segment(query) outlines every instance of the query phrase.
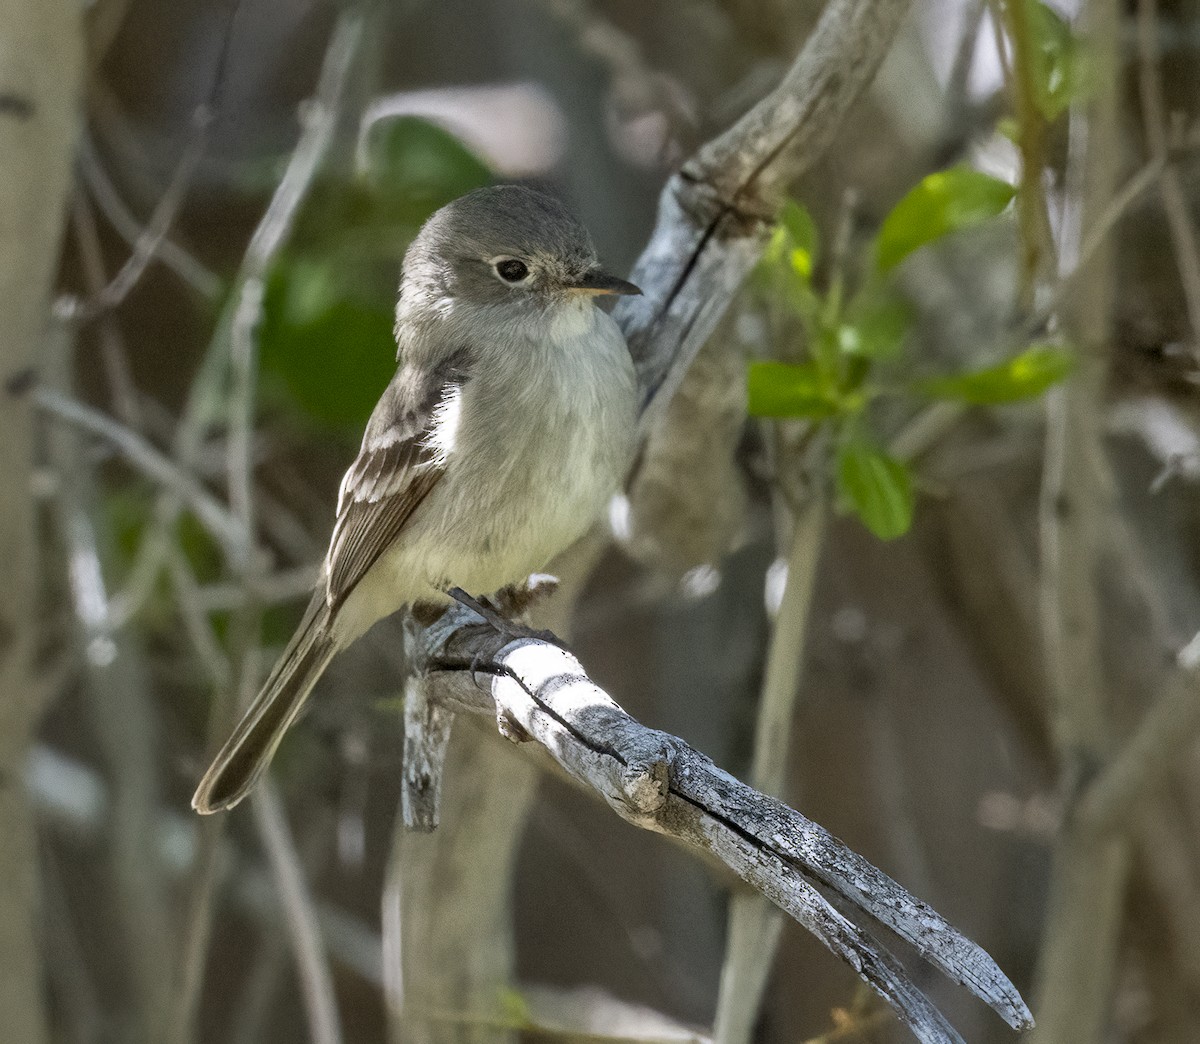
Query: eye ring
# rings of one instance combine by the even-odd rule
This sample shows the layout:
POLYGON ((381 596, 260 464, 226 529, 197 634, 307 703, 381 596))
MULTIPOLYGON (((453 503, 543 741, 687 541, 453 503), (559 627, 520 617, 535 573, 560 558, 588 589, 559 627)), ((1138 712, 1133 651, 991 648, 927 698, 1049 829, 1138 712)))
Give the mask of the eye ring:
POLYGON ((503 281, 514 284, 521 282, 529 276, 529 267, 522 261, 515 258, 507 258, 497 261, 494 265, 496 273, 503 281))

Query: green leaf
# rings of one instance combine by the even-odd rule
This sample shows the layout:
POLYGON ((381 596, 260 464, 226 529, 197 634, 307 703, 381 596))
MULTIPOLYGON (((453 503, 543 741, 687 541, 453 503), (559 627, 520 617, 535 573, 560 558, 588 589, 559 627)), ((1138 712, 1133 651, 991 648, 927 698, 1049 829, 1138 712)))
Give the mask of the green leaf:
POLYGON ((905 534, 911 526, 914 512, 915 498, 910 471, 905 464, 887 454, 862 436, 855 436, 844 442, 839 451, 837 478, 839 491, 854 512, 874 535, 883 540, 890 540, 905 534))
POLYGON ((978 405, 1003 404, 1036 397, 1070 374, 1075 359, 1070 350, 1058 345, 1039 344, 1032 346, 1013 358, 994 366, 933 379, 924 383, 920 389, 932 397, 957 400, 978 405))
POLYGON ((395 348, 392 336, 394 275, 377 282, 371 265, 330 254, 323 258, 306 258, 280 262, 269 277, 261 335, 261 361, 265 376, 279 384, 310 421, 351 433, 361 428, 395 369, 395 348))
POLYGON ((751 415, 763 417, 825 419, 838 412, 839 404, 835 393, 828 387, 817 367, 812 364, 792 364, 776 362, 751 362, 748 371, 748 410, 751 415))
POLYGON ((1025 0, 1033 46, 1030 57, 1036 101, 1039 111, 1048 122, 1054 122, 1074 101, 1085 95, 1088 85, 1088 72, 1086 50, 1081 40, 1072 34, 1069 24, 1053 9, 1039 0, 1025 0))
POLYGON ((787 200, 779 215, 780 228, 786 235, 788 241, 789 259, 794 269, 806 279, 810 278, 818 256, 819 239, 815 223, 809 212, 800 204, 793 200, 787 200))
POLYGON ((414 116, 399 116, 379 119, 371 125, 367 140, 367 179, 382 196, 407 200, 424 197, 446 201, 489 183, 492 175, 486 165, 460 140, 434 123, 414 116))
POLYGON ((891 359, 898 356, 914 320, 913 310, 907 302, 894 294, 878 293, 861 295, 853 301, 847 312, 845 320, 838 328, 837 338, 839 350, 842 354, 874 360, 891 359))
POLYGON ((800 204, 789 200, 784 205, 779 216, 779 222, 755 271, 753 284, 771 299, 782 299, 804 319, 811 320, 820 313, 821 303, 811 284, 812 276, 816 262, 818 246, 818 235, 812 218, 800 204))
POLYGON ((501 987, 498 991, 498 1005, 503 1019, 507 1026, 514 1028, 528 1028, 534 1025, 530 1006, 526 998, 518 991, 509 987, 501 987))
POLYGON ((975 226, 1001 213, 1015 195, 1015 188, 1009 183, 968 167, 961 166, 928 175, 902 198, 884 221, 876 245, 876 261, 881 272, 891 270, 913 251, 954 232, 975 226))

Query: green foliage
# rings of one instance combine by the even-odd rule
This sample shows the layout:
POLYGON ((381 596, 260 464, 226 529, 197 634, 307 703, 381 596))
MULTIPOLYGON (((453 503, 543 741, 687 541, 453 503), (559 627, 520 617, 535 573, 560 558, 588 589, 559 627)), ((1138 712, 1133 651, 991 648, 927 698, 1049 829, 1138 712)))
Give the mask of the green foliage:
POLYGON ((837 469, 837 487, 839 493, 871 532, 880 539, 890 540, 905 534, 911 526, 915 507, 915 496, 910 471, 904 463, 890 456, 867 438, 855 433, 843 442, 838 452, 837 469))
POLYGON ((340 268, 332 261, 300 257, 277 265, 268 284, 261 335, 261 360, 264 371, 278 379, 306 419, 328 429, 350 432, 362 426, 395 368, 390 295, 340 292, 337 284, 348 268, 340 268))
POLYGON ((839 409, 836 389, 829 387, 815 363, 793 364, 770 361, 751 362, 748 373, 748 393, 750 414, 761 417, 823 419, 833 416, 839 409))
POLYGON ((914 321, 914 313, 909 303, 888 287, 873 286, 856 295, 848 305, 844 320, 838 327, 838 350, 849 356, 861 356, 871 360, 890 360, 899 357, 914 321))
POLYGON ((517 990, 507 987, 503 987, 498 990, 498 1003, 502 1019, 506 1027, 517 1029, 534 1027, 531 1010, 527 999, 517 990))
POLYGON ((282 399, 302 420, 349 439, 356 438, 396 365, 392 332, 395 297, 403 251, 426 217, 444 203, 489 181, 490 174, 480 160, 447 131, 412 116, 377 121, 368 137, 366 169, 360 179, 323 182, 312 194, 300 216, 292 244, 268 275, 260 342, 265 386, 282 391, 282 399))
POLYGON ((798 422, 829 434, 824 444, 837 447, 830 468, 841 506, 859 517, 872 533, 885 541, 903 535, 911 527, 915 504, 914 480, 907 464, 889 455, 872 429, 876 401, 922 395, 992 406, 1037 396, 1069 373, 1071 356, 1064 348, 1036 344, 1000 365, 932 378, 916 387, 898 371, 915 321, 913 310, 893 282, 894 269, 907 255, 950 234, 973 227, 1001 213, 1014 197, 1014 186, 961 166, 925 177, 886 217, 877 238, 858 259, 859 283, 848 286, 846 273, 837 269, 827 274, 827 289, 820 291, 814 284, 819 238, 811 217, 797 203, 788 204, 752 283, 757 292, 780 304, 798 321, 805 351, 789 361, 753 361, 747 369, 747 408, 753 416, 798 422))
POLYGON ((1029 57, 1036 103, 1039 111, 1047 122, 1053 122, 1066 111, 1070 104, 1084 96, 1090 86, 1085 45, 1072 32, 1067 22, 1052 8, 1039 0, 1023 0, 1026 4, 1032 46, 1029 57))
POLYGON ((367 141, 367 181, 381 197, 402 200, 425 199, 442 202, 460 196, 491 181, 491 173, 484 163, 458 139, 440 127, 418 117, 400 116, 377 121, 372 125, 367 141))
POLYGON ((999 214, 1008 206, 1016 191, 1011 184, 967 167, 961 166, 928 175, 903 197, 886 218, 879 233, 876 250, 877 263, 881 271, 888 272, 915 250, 955 232, 975 226, 999 214))
POLYGON ((1070 351, 1059 345, 1039 344, 1030 347, 1013 358, 994 366, 931 379, 922 385, 922 390, 933 397, 956 400, 977 405, 992 405, 1005 404, 1036 397, 1069 375, 1073 367, 1073 357, 1070 351))
POLYGON ((782 252, 785 248, 791 266, 805 279, 811 279, 818 257, 819 239, 815 223, 806 208, 789 199, 784 205, 779 216, 779 228, 771 244, 782 252))

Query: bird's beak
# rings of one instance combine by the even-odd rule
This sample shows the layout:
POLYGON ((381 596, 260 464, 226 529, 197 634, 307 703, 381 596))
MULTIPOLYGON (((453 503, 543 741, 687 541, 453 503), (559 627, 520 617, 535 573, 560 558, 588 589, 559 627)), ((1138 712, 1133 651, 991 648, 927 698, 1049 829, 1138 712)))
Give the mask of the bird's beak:
POLYGON ((599 269, 594 269, 577 281, 569 284, 568 289, 575 291, 598 295, 602 294, 627 295, 641 295, 641 289, 632 283, 610 275, 599 269))

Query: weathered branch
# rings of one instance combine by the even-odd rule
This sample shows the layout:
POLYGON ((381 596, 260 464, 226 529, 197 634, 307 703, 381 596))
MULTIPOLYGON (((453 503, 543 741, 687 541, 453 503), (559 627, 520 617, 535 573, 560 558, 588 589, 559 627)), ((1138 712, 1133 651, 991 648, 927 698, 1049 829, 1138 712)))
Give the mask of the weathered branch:
POLYGON ((927 960, 991 1005, 1011 1025, 1020 1029, 1032 1024, 1029 1012, 1013 986, 983 950, 957 932, 943 918, 819 826, 786 805, 736 780, 676 737, 649 728, 632 719, 589 679, 575 657, 560 647, 530 637, 513 640, 483 624, 466 608, 455 607, 416 638, 412 653, 426 700, 457 711, 494 715, 507 737, 538 742, 569 774, 602 797, 618 814, 637 826, 672 836, 711 853, 807 928, 885 998, 921 1041, 957 1041, 962 1039, 914 985, 898 962, 876 941, 837 910, 815 887, 817 883, 907 940, 927 960))
POLYGON ((667 401, 702 344, 707 340, 745 277, 760 256, 787 184, 799 177, 822 156, 852 104, 872 80, 909 6, 910 0, 831 0, 805 47, 778 87, 726 132, 702 148, 663 188, 655 230, 631 277, 645 291, 642 297, 622 299, 614 314, 626 336, 637 365, 644 406, 667 401))

